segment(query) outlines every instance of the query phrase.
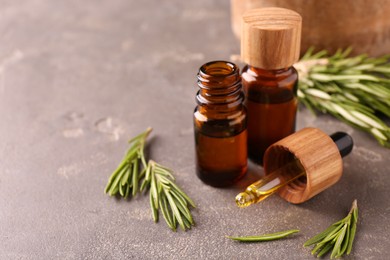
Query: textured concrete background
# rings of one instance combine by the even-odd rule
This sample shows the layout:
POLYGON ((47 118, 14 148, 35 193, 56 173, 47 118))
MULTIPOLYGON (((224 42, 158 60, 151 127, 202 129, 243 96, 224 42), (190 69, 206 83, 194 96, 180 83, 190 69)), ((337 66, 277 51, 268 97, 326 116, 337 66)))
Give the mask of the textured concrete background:
POLYGON ((357 144, 353 153, 345 159, 345 172, 340 182, 308 202, 298 206, 289 204, 276 195, 257 205, 244 209, 236 208, 233 197, 252 181, 263 174, 261 169, 255 167, 246 178, 235 187, 218 189, 203 185, 195 176, 192 119, 196 89, 195 74, 202 63, 216 59, 228 59, 239 52, 239 45, 230 30, 229 1, 127 1, 53 1, 49 0, 11 1, 2 0, 0 7, 0 259, 245 259, 313 259, 308 249, 301 247, 305 240, 327 227, 331 223, 345 216, 354 198, 359 199, 360 219, 356 241, 351 259, 385 259, 389 252, 390 182, 389 150, 382 148, 369 136, 353 129, 327 116, 312 117, 305 108, 299 112, 298 129, 308 125, 318 127, 329 133, 341 130, 351 134, 357 144), (117 200, 102 193, 107 179, 120 160, 127 147, 126 140, 149 126, 154 127, 151 155, 155 160, 175 170, 178 184, 193 198, 198 207, 193 212, 197 225, 191 231, 172 233, 162 221, 158 224, 153 224, 147 196, 140 196, 130 201, 117 200), (261 244, 241 244, 226 239, 224 235, 251 235, 278 231, 293 228, 301 229, 301 233, 289 239, 261 244))

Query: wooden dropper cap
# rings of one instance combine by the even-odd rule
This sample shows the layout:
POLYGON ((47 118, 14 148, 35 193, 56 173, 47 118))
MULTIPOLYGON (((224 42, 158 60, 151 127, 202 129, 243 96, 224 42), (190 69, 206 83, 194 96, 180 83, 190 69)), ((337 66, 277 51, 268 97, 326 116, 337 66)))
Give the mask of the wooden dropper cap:
POLYGON ((291 67, 299 59, 301 35, 302 18, 297 12, 282 8, 271 7, 271 8, 252 9, 245 13, 242 18, 241 57, 244 62, 254 67, 263 69, 272 70, 291 67))
POLYGON ((282 187, 278 192, 282 198, 292 203, 296 204, 304 202, 336 183, 341 177, 343 168, 342 161, 342 157, 348 154, 352 150, 353 144, 352 138, 347 134, 339 132, 329 136, 317 128, 305 128, 271 145, 266 151, 264 157, 264 170, 266 175, 282 167, 288 163, 296 159, 299 161, 306 173, 305 179, 298 179, 282 187))

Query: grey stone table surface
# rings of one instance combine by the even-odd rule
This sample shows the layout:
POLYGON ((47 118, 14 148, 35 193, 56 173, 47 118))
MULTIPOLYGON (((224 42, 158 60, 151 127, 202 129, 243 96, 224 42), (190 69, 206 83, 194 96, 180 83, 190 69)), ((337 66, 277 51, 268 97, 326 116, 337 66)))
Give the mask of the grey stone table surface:
POLYGON ((309 250, 302 246, 304 241, 346 214, 353 200, 357 197, 360 208, 360 220, 354 249, 350 259, 385 259, 389 252, 390 182, 389 150, 381 147, 368 135, 353 129, 328 116, 313 117, 306 109, 299 110, 297 127, 314 126, 330 133, 341 130, 352 134, 356 145, 352 154, 344 160, 344 175, 337 184, 304 204, 292 205, 275 195, 262 203, 245 209, 236 208, 233 198, 243 187, 263 174, 261 167, 253 167, 249 175, 234 187, 218 189, 204 185, 195 175, 192 115, 196 90, 195 75, 200 65, 207 61, 218 59, 228 59, 239 52, 239 44, 231 32, 229 1, 183 1, 85 0, 55 1, 47 0, 11 1, 1 0, 0 5, 0 259, 297 259, 312 259, 309 250), (127 140, 149 126, 154 127, 150 156, 155 160, 174 169, 178 183, 196 202, 197 208, 192 211, 197 225, 188 232, 171 232, 163 221, 153 224, 147 196, 140 196, 130 201, 117 200, 102 193, 107 179, 118 163, 127 147, 127 140), (241 244, 226 239, 224 235, 251 235, 278 231, 297 227, 302 232, 290 239, 260 244, 241 244))

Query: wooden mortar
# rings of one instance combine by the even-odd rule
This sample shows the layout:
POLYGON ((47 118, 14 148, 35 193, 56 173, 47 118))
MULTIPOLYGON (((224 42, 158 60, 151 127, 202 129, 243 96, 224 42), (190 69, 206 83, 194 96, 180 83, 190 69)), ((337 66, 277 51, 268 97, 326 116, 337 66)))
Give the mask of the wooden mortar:
POLYGON ((266 151, 264 157, 264 170, 266 175, 278 169, 297 158, 306 172, 306 181, 302 181, 302 177, 299 179, 281 188, 278 192, 281 197, 290 202, 296 204, 304 202, 336 183, 341 177, 343 168, 342 159, 337 146, 328 135, 316 128, 305 128, 271 145, 266 151))
POLYGON ((373 1, 365 0, 320 0, 316 1, 310 0, 231 0, 231 23, 234 34, 240 39, 241 33, 241 21, 243 13, 250 9, 268 7, 280 7, 290 9, 299 13, 303 18, 302 38, 301 53, 304 53, 309 47, 314 46, 317 50, 326 49, 333 53, 339 48, 346 48, 352 45, 354 54, 366 53, 375 56, 386 54, 390 53, 390 0, 377 0, 373 1))

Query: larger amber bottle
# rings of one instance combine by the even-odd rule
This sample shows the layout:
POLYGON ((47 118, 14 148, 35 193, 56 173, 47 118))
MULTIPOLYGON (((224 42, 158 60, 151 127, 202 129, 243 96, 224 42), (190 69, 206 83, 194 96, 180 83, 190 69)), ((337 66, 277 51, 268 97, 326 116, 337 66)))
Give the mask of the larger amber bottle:
POLYGON ((197 94, 196 98, 198 106, 194 110, 194 125, 196 152, 196 160, 197 174, 200 179, 207 184, 218 187, 225 186, 232 184, 241 178, 246 173, 247 167, 247 142, 246 119, 246 110, 243 104, 244 97, 241 86, 241 78, 239 73, 239 69, 235 64, 224 61, 215 61, 204 64, 200 69, 198 75, 198 85, 200 89, 197 94))
POLYGON ((247 63, 242 72, 242 82, 246 96, 245 104, 248 114, 248 143, 249 157, 262 165, 264 152, 271 144, 291 134, 295 131, 297 104, 297 84, 298 76, 296 71, 292 66, 299 58, 301 27, 302 20, 300 15, 293 11, 281 8, 264 8, 251 10, 243 15, 241 46, 241 54, 243 61, 247 63))

